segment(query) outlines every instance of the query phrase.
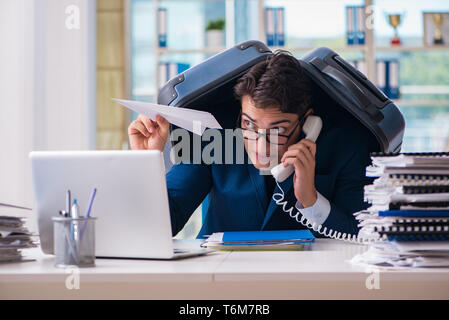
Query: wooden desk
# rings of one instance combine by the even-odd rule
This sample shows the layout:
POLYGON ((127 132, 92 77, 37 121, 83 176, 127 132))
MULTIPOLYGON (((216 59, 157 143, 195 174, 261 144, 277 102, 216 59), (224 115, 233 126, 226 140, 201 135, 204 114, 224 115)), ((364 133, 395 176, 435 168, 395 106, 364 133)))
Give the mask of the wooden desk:
POLYGON ((205 256, 173 261, 109 259, 97 259, 95 268, 79 269, 79 289, 67 289, 66 282, 72 287, 75 283, 73 269, 61 269, 53 267, 54 258, 41 253, 40 249, 30 249, 28 254, 37 260, 30 262, 0 265, 0 299, 7 299, 417 299, 449 299, 449 268, 436 268, 401 270, 383 270, 374 274, 372 269, 353 265, 349 261, 354 255, 365 251, 366 247, 328 239, 318 239, 309 251, 245 252, 215 252, 205 256), (379 289, 367 289, 366 282, 378 276, 379 289))

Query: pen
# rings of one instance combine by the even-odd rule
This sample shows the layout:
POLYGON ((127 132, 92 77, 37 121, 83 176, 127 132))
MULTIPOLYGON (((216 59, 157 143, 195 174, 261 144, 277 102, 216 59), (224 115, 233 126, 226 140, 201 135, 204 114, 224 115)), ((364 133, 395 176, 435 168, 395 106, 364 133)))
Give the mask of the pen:
POLYGON ((66 211, 64 212, 68 213, 69 216, 71 216, 71 194, 70 190, 67 190, 66 195, 66 211))
MULTIPOLYGON (((86 210, 85 218, 89 218, 90 217, 90 213, 92 206, 96 193, 97 189, 95 188, 94 187, 90 200, 87 211, 86 210)), ((80 236, 80 238, 81 240, 84 233, 86 227, 87 219, 83 224, 80 236)))
POLYGON ((88 218, 90 215, 91 208, 96 194, 97 189, 95 188, 94 187, 90 200, 87 211, 86 210, 85 218, 88 218))
MULTIPOLYGON (((71 210, 71 217, 72 219, 76 219, 79 218, 79 209, 76 197, 73 201, 73 204, 71 210)), ((78 226, 77 221, 72 221, 73 231, 73 236, 75 241, 77 242, 79 238, 78 235, 78 226)))
POLYGON ((79 209, 76 197, 73 201, 73 203, 70 213, 72 218, 77 219, 75 218, 79 218, 79 209))

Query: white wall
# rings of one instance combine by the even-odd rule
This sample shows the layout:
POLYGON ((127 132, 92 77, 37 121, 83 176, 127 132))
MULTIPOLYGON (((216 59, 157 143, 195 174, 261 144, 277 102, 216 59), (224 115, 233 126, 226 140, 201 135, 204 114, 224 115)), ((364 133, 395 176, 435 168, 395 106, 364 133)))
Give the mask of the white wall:
POLYGON ((96 116, 96 0, 0 0, 0 100, 0 178, 0 202, 11 203, 31 207, 33 203, 28 155, 31 150, 82 150, 95 148, 96 116), (66 23, 74 22, 66 12, 68 5, 75 5, 79 10, 79 29, 68 29, 66 23))
POLYGON ((25 195, 29 193, 28 178, 29 174, 26 154, 33 146, 33 132, 34 128, 32 116, 34 112, 33 67, 33 28, 34 18, 32 1, 24 0, 8 0, 0 2, 0 39, 2 46, 0 54, 0 114, 0 202, 10 202, 25 205, 31 205, 29 196, 27 200, 25 195))
POLYGON ((37 108, 41 114, 35 117, 37 121, 35 133, 35 148, 48 150, 91 149, 95 147, 96 107, 95 91, 96 87, 96 53, 95 49, 96 29, 96 10, 95 1, 89 0, 36 0, 36 14, 37 20, 35 26, 46 26, 36 37, 37 42, 36 68, 39 72, 36 78, 36 85, 40 85, 41 80, 44 84, 42 88, 38 88, 37 92, 42 92, 42 96, 39 100, 37 108), (66 14, 66 9, 73 5, 79 8, 79 29, 68 29, 77 24, 72 19, 72 11, 66 14))

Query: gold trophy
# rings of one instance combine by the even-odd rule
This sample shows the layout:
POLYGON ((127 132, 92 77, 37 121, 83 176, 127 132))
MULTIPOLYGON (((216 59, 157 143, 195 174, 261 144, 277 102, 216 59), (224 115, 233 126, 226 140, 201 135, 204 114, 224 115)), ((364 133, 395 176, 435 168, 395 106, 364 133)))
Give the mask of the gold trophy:
POLYGON ((434 13, 433 15, 432 13, 433 21, 436 27, 434 35, 434 41, 433 39, 434 44, 443 44, 443 39, 442 35, 441 28, 443 21, 443 15, 439 13, 434 13))
POLYGON ((394 36, 390 43, 393 45, 400 45, 401 43, 400 38, 399 40, 397 29, 401 22, 401 14, 389 14, 388 16, 388 20, 389 24, 393 27, 394 31, 394 36))

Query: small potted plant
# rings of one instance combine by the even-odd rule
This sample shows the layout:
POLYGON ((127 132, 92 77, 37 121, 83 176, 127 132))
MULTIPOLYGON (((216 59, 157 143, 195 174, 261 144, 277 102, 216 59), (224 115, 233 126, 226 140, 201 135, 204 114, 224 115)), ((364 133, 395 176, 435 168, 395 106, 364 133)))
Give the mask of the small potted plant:
POLYGON ((225 20, 221 18, 218 19, 209 21, 206 28, 206 42, 207 46, 212 47, 220 47, 224 46, 224 34, 225 20))

